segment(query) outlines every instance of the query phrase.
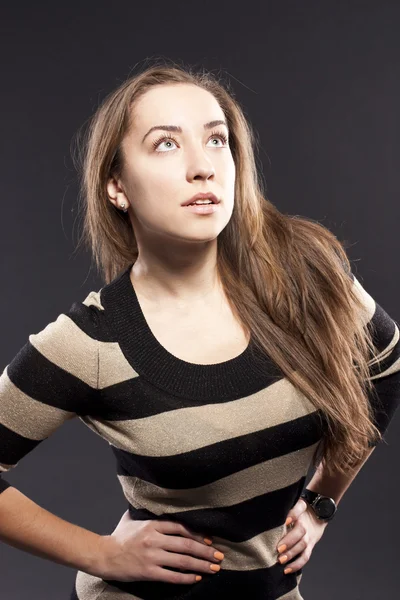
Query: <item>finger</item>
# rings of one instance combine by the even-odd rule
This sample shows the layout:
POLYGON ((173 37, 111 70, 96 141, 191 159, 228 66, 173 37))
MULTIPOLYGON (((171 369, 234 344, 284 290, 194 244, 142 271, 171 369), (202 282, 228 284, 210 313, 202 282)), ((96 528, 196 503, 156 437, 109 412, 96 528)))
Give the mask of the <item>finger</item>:
POLYGON ((161 533, 168 535, 178 535, 189 538, 193 539, 200 543, 205 544, 205 536, 194 532, 184 525, 180 523, 178 523, 171 521, 161 521, 156 521, 155 529, 161 533))
POLYGON ((278 562, 281 564, 285 564, 294 558, 299 554, 304 551, 307 546, 307 543, 304 537, 289 549, 283 552, 278 558, 278 562))
MULTIPOLYGON (((296 522, 299 518, 307 509, 308 505, 304 499, 299 498, 297 502, 293 508, 289 512, 287 516, 286 520, 284 524, 290 531, 294 526, 296 522)), ((278 546, 284 543, 283 538, 278 542, 278 546)))
POLYGON ((181 554, 162 550, 157 553, 156 557, 157 563, 161 566, 167 566, 184 570, 190 572, 212 574, 220 570, 221 566, 207 560, 202 560, 185 554, 181 554))
POLYGON ((306 532, 306 528, 301 521, 296 521, 292 529, 279 541, 276 548, 279 553, 283 553, 285 552, 299 542, 306 532))
MULTIPOLYGON (((294 507, 290 510, 288 514, 288 518, 291 518, 293 522, 297 520, 300 516, 302 514, 307 510, 308 505, 306 501, 302 498, 299 498, 294 507)), ((288 524, 287 521, 285 524, 289 525, 288 524)))
POLYGON ((287 574, 293 572, 295 572, 302 568, 309 560, 311 553, 308 546, 307 546, 300 555, 297 556, 293 562, 289 562, 289 564, 285 563, 287 567, 285 565, 284 573, 287 574))
POLYGON ((219 564, 225 555, 214 548, 198 542, 199 541, 188 538, 184 538, 177 536, 164 536, 161 545, 161 549, 174 553, 189 554, 196 557, 219 564))
POLYGON ((196 573, 190 574, 176 572, 160 567, 155 567, 151 570, 151 574, 147 577, 157 581, 161 581, 176 584, 191 584, 196 583, 202 579, 202 577, 196 573))

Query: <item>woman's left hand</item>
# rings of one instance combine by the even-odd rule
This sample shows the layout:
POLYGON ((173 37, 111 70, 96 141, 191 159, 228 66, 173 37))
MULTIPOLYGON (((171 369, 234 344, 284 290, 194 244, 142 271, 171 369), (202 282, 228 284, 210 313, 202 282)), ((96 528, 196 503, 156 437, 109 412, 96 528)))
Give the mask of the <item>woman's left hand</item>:
POLYGON ((288 573, 299 570, 308 562, 315 544, 319 541, 323 534, 328 523, 327 521, 320 521, 313 512, 313 509, 308 505, 304 499, 300 498, 289 512, 285 524, 292 525, 290 529, 282 539, 277 543, 277 550, 280 555, 278 559, 280 563, 285 564, 290 560, 296 556, 298 557, 283 572, 288 573), (288 557, 284 560, 279 560, 285 556, 288 557), (286 548, 282 547, 286 544, 286 548))

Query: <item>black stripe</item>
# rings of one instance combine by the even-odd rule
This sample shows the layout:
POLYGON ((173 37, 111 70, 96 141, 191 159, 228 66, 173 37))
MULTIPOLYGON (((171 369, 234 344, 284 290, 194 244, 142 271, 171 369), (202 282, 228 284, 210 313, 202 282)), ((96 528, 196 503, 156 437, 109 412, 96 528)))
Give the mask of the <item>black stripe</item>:
POLYGON ((101 341, 114 341, 111 337, 105 326, 104 317, 104 311, 98 308, 94 305, 90 305, 88 306, 80 302, 74 302, 69 310, 63 314, 67 316, 83 331, 93 339, 101 341))
MULTIPOLYGON (((371 377, 382 374, 393 365, 400 357, 400 339, 387 356, 387 357, 374 364, 369 366, 369 376, 371 377)), ((386 375, 382 376, 386 378, 386 375)))
MULTIPOLYGON (((29 439, 13 431, 0 423, 0 437, 1 441, 0 448, 0 463, 10 465, 14 465, 43 441, 44 440, 35 440, 29 439)), ((38 429, 41 427, 38 423, 38 429)))
POLYGON ((383 352, 391 342, 394 336, 396 327, 396 323, 380 305, 375 302, 376 306, 375 311, 373 315, 368 323, 368 327, 372 334, 372 338, 379 352, 383 352))
MULTIPOLYGON (((318 416, 318 410, 312 414, 255 432, 221 441, 192 451, 171 456, 142 456, 119 449, 111 444, 111 448, 117 458, 117 473, 123 475, 130 474, 155 485, 172 489, 181 489, 194 488, 206 485, 247 468, 301 449, 312 445, 321 439, 321 426, 318 416)), ((133 424, 132 435, 134 440, 134 425, 133 424)))
POLYGON ((307 477, 303 476, 296 482, 283 488, 268 492, 233 505, 213 508, 195 509, 170 513, 164 513, 156 515, 150 511, 143 508, 137 509, 129 504, 129 512, 132 519, 137 520, 151 520, 155 519, 182 523, 193 531, 212 537, 220 537, 231 542, 238 543, 244 542, 255 536, 280 526, 284 523, 288 513, 296 502, 304 486, 307 477))
POLYGON ((2 475, 0 475, 0 494, 4 491, 9 487, 13 487, 12 485, 2 478, 2 475))
MULTIPOLYGON (((378 314, 372 318, 368 325, 368 327, 372 333, 372 338, 376 346, 379 353, 384 352, 388 347, 392 341, 396 330, 396 324, 378 304, 377 312, 378 314)), ((400 338, 385 358, 377 363, 370 366, 370 377, 381 373, 388 369, 400 356, 400 338)), ((369 358, 373 358, 371 353, 369 358)))
POLYGON ((375 424, 383 435, 384 434, 399 405, 400 397, 400 373, 397 371, 392 374, 381 378, 374 381, 374 389, 368 395, 373 411, 375 424))
MULTIPOLYGON (((189 396, 173 396, 157 388, 144 378, 139 375, 128 380, 106 387, 99 391, 98 403, 93 409, 92 416, 108 420, 120 420, 139 419, 178 409, 201 406, 210 403, 210 400, 193 398, 189 396)), ((272 376, 266 372, 264 379, 263 393, 269 386, 278 382, 282 377, 272 376)), ((217 396, 211 400, 216 405, 225 403, 227 399, 223 396, 217 396)), ((234 390, 228 400, 234 400, 242 398, 238 390, 234 390)))
POLYGON ((83 415, 90 411, 91 402, 95 405, 94 399, 97 391, 77 377, 62 369, 42 355, 28 340, 15 356, 7 368, 7 372, 10 379, 15 386, 28 396, 45 404, 53 407, 83 415))

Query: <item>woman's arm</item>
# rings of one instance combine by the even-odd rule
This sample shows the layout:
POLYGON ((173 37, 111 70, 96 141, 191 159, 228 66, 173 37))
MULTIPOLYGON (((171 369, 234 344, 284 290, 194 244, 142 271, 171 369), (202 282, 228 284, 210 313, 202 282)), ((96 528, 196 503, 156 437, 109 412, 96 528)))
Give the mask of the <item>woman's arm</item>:
POLYGON ((306 487, 310 490, 329 497, 333 498, 337 506, 348 488, 372 453, 375 448, 374 446, 368 450, 366 457, 355 470, 346 475, 339 473, 329 476, 324 470, 321 462, 317 467, 313 476, 306 487))
MULTIPOLYGON (((289 512, 286 526, 293 522, 293 526, 279 541, 277 545, 278 559, 281 564, 291 561, 283 573, 295 572, 302 568, 308 561, 314 546, 321 538, 329 521, 318 521, 312 510, 304 499, 300 498, 289 512)), ((368 449, 365 459, 350 473, 345 475, 341 473, 328 475, 320 462, 313 476, 306 487, 311 490, 334 499, 337 505, 352 482, 375 448, 375 446, 368 449)))
POLYGON ((102 568, 104 537, 100 535, 66 521, 41 507, 15 488, 11 486, 0 494, 0 541, 19 549, 66 566, 77 568, 93 575, 100 573, 102 568))

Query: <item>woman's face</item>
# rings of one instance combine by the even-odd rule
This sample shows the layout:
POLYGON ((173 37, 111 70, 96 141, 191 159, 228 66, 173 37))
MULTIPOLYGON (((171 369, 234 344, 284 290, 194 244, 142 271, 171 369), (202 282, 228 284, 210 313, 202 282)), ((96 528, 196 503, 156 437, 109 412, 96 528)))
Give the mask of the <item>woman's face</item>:
POLYGON ((134 104, 131 128, 122 142, 124 165, 121 180, 110 180, 107 187, 110 200, 119 207, 123 201, 128 208, 139 247, 148 240, 154 243, 174 240, 178 242, 204 242, 215 240, 230 220, 234 204, 235 167, 229 144, 223 137, 229 138, 228 125, 218 124, 205 128, 205 124, 217 120, 225 121, 224 113, 212 94, 194 85, 184 84, 164 84, 153 87, 134 104), (192 212, 180 204, 199 192, 213 192, 221 202, 214 213, 202 215, 192 212), (183 131, 149 130, 157 126, 179 126, 183 131))

